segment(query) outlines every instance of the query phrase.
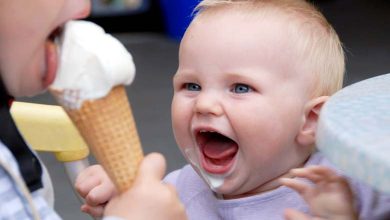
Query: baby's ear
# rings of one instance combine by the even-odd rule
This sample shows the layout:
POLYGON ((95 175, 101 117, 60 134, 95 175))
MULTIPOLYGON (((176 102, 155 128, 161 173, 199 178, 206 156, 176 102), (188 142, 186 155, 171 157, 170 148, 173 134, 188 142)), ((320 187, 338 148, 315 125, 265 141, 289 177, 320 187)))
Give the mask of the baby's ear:
POLYGON ((309 146, 314 144, 315 142, 316 131, 320 112, 323 105, 329 98, 329 96, 319 96, 321 97, 314 98, 307 102, 304 109, 303 124, 298 134, 296 139, 298 143, 299 144, 305 146, 309 146))

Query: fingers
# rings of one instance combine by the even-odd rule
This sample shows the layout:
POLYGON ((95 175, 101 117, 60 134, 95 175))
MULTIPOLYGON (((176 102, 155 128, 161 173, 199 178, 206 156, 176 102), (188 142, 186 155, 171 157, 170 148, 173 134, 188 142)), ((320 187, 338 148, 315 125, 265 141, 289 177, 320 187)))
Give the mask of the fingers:
POLYGON ((75 188, 80 195, 85 199, 85 204, 80 207, 82 211, 96 217, 102 216, 104 209, 105 203, 110 200, 112 196, 116 193, 115 187, 105 172, 103 168, 99 165, 94 165, 84 170, 77 178, 75 184, 75 188))
POLYGON ((104 206, 90 206, 85 204, 81 206, 81 211, 90 215, 94 217, 102 217, 104 212, 104 206))
POLYGON ((161 154, 157 153, 151 153, 145 157, 141 163, 138 171, 137 178, 135 184, 139 184, 151 182, 156 181, 161 181, 165 174, 166 167, 166 163, 164 158, 161 154))
POLYGON ((280 180, 281 184, 282 184, 296 191, 300 194, 303 195, 311 189, 311 186, 309 185, 308 184, 296 179, 285 178, 281 178, 280 180))
POLYGON ((330 169, 326 167, 320 166, 309 166, 309 167, 293 169, 289 172, 295 177, 304 178, 311 181, 314 185, 308 183, 302 180, 295 178, 281 178, 280 182, 284 185, 291 188, 296 191, 304 197, 313 194, 316 188, 318 190, 329 191, 330 189, 339 188, 348 188, 348 184, 347 180, 340 176, 330 169))
POLYGON ((105 203, 112 198, 115 193, 115 186, 110 182, 104 182, 104 183, 96 187, 95 187, 91 190, 90 191, 85 198, 86 203, 92 206, 95 206, 100 205, 105 203))
POLYGON ((80 173, 77 178, 75 182, 74 186, 77 192, 84 198, 85 198, 92 189, 101 183, 105 176, 103 177, 100 175, 96 175, 101 173, 105 175, 105 173, 103 169, 100 165, 94 165, 89 167, 80 173))
POLYGON ((81 183, 77 183, 75 184, 75 188, 80 195, 85 199, 91 191, 92 190, 97 186, 100 184, 100 180, 95 178, 91 178, 81 183))
POLYGON ((291 209, 286 209, 284 213, 284 216, 286 220, 310 220, 311 218, 307 215, 301 212, 291 209))
POLYGON ((85 199, 93 188, 100 184, 100 180, 99 180, 95 178, 90 178, 92 179, 88 179, 88 180, 81 183, 76 183, 75 186, 76 191, 80 194, 80 196, 84 198, 85 199))
POLYGON ((309 166, 309 167, 294 169, 290 170, 291 174, 297 177, 305 178, 315 183, 318 183, 324 181, 330 182, 334 181, 338 181, 340 178, 340 176, 330 169, 326 167, 320 166, 309 166))
POLYGON ((92 176, 93 176, 98 172, 104 171, 101 165, 92 165, 83 170, 77 177, 75 182, 82 182, 87 180, 88 179, 92 176))

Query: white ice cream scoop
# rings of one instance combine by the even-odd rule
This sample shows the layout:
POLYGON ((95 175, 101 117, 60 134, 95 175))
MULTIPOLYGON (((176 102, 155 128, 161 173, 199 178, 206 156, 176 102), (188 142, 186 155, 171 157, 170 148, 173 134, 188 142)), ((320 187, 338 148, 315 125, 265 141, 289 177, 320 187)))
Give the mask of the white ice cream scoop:
POLYGON ((62 91, 67 95, 63 97, 66 105, 72 108, 79 108, 81 104, 84 100, 92 100, 104 97, 110 92, 112 88, 118 85, 128 85, 132 83, 135 75, 135 66, 131 55, 123 45, 115 38, 108 34, 99 26, 91 22, 85 21, 68 21, 65 26, 63 33, 58 40, 59 48, 59 57, 60 61, 55 80, 51 86, 53 90, 62 91))

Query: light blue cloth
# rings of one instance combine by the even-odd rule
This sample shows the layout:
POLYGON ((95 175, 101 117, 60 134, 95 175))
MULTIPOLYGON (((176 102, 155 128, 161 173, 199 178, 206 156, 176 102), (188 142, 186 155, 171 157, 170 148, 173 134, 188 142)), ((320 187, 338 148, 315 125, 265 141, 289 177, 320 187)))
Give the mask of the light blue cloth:
MULTIPOLYGON (((44 220, 61 220, 60 216, 55 211, 51 205, 47 201, 43 194, 43 189, 37 190, 30 194, 31 198, 31 202, 30 204, 25 192, 21 188, 21 186, 16 179, 20 179, 19 183, 23 184, 23 180, 19 171, 17 162, 16 161, 12 154, 4 144, 0 140, 0 220, 30 220, 34 218, 32 209, 37 212, 39 219, 44 220)), ((104 217, 103 220, 125 220, 118 217, 111 216, 109 217, 104 217)))
POLYGON ((317 134, 317 147, 329 160, 350 176, 354 177, 369 184, 379 190, 386 193, 390 193, 390 74, 385 74, 356 83, 344 88, 331 97, 329 101, 325 104, 321 112, 317 134))
POLYGON ((29 220, 34 218, 33 213, 33 209, 37 212, 41 220, 59 220, 60 218, 45 199, 42 193, 42 190, 37 190, 30 194, 31 199, 30 203, 25 191, 22 190, 23 179, 19 171, 17 162, 16 161, 12 154, 4 144, 0 140, 0 212, 0 219, 14 220, 29 220))

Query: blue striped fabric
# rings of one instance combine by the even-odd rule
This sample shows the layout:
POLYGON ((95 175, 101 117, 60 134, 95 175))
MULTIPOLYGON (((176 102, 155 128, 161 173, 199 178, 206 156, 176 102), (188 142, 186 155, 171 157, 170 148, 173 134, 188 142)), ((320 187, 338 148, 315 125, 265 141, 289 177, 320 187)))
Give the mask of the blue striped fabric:
MULTIPOLYGON (((32 208, 29 204, 28 200, 22 189, 18 184, 15 177, 22 180, 21 176, 18 169, 17 164, 9 150, 0 142, 0 159, 1 163, 0 174, 0 219, 5 220, 27 220, 34 219, 32 208), (9 173, 12 172, 12 175, 9 173)), ((32 200, 36 210, 39 214, 39 219, 46 220, 56 220, 61 218, 55 213, 52 207, 50 207, 42 195, 40 189, 31 194, 32 200)))

